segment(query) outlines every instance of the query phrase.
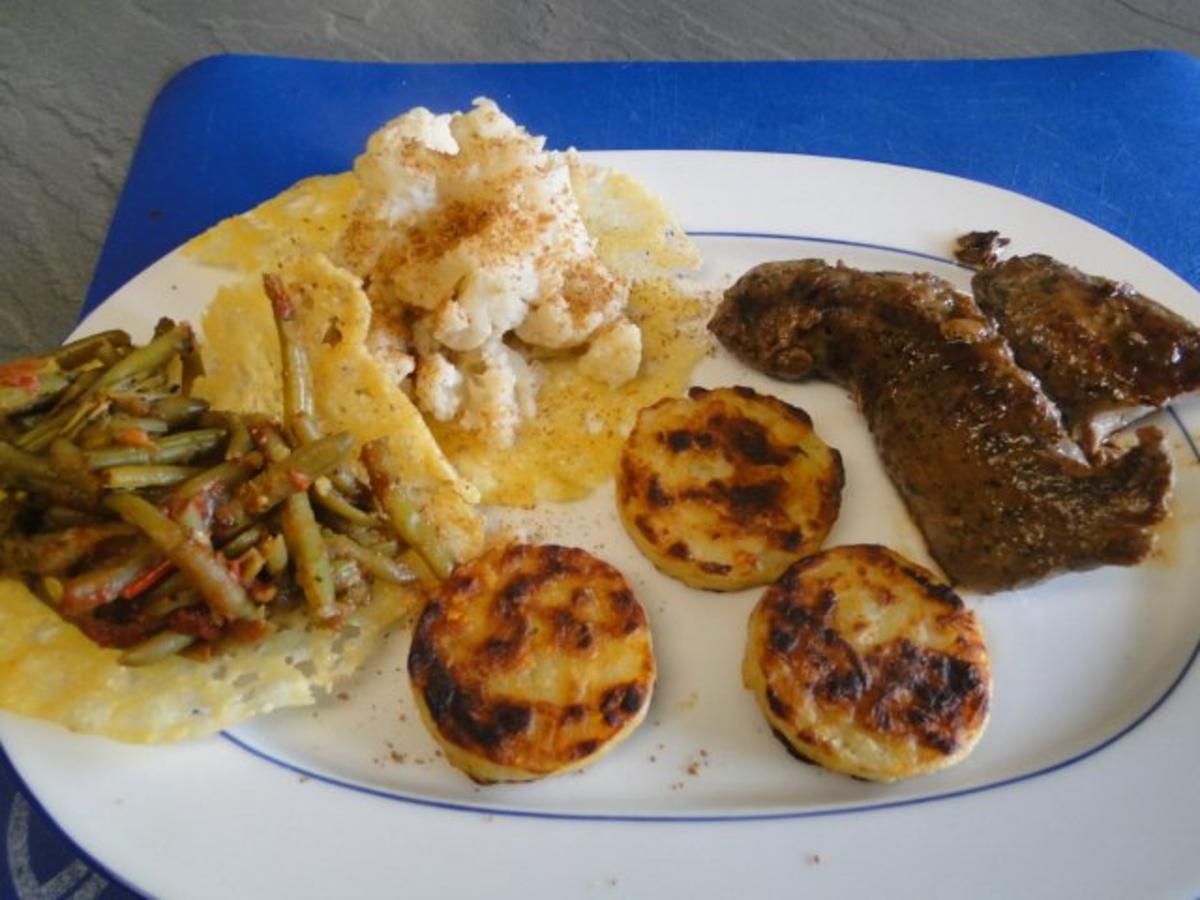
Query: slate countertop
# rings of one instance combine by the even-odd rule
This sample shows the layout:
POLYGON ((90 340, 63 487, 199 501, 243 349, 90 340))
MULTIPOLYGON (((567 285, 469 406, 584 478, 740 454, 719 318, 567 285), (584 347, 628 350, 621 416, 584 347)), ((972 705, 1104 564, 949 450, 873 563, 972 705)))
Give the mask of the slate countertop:
POLYGON ((407 1, 333 0, 317 5, 300 0, 218 0, 200 5, 117 0, 101 3, 12 1, 0 17, 0 224, 5 239, 0 252, 0 360, 62 339, 75 322, 146 112, 154 96, 173 75, 195 60, 214 53, 259 53, 348 60, 465 61, 680 59, 895 59, 1005 57, 1143 48, 1175 49, 1200 55, 1200 5, 1191 0, 1009 0, 1003 3, 944 0, 838 2, 778 0, 666 0, 641 4, 622 0, 532 0, 495 4, 482 0, 407 1))

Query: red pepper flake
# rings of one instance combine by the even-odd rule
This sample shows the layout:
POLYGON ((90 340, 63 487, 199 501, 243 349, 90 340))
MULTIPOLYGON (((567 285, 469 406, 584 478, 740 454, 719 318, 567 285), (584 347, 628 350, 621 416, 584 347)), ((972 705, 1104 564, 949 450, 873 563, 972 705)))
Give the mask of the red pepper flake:
POLYGON ((0 384, 7 386, 22 388, 32 395, 38 391, 40 384, 40 371, 44 363, 40 359, 30 358, 16 360, 7 364, 0 366, 0 384))
POLYGON ((146 448, 150 448, 154 446, 153 441, 148 433, 143 429, 136 427, 129 427, 118 430, 114 435, 114 438, 118 443, 126 445, 146 448))
POLYGON ((126 599, 133 599, 159 582, 173 569, 173 565, 169 559, 163 559, 143 572, 126 585, 119 595, 126 599))
POLYGON ((289 479, 294 487, 300 491, 306 491, 312 486, 312 480, 302 472, 294 471, 290 471, 288 474, 289 479))

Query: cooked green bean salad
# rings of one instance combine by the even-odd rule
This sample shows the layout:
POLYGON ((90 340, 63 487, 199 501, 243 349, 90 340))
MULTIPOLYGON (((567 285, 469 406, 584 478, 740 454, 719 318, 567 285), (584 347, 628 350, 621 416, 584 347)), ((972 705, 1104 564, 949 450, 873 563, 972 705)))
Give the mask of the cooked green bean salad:
POLYGON ((120 648, 126 665, 148 665, 178 653, 206 659, 231 642, 259 641, 283 626, 339 627, 349 611, 369 600, 376 581, 433 584, 447 576, 454 562, 404 490, 385 440, 367 443, 355 464, 350 433, 323 434, 314 415, 312 378, 286 287, 270 274, 263 283, 273 306, 283 365, 283 420, 213 410, 191 391, 204 369, 191 326, 162 319, 150 343, 137 347, 123 331, 106 331, 71 343, 48 354, 0 365, 0 575, 21 579, 43 600, 100 646, 120 648))

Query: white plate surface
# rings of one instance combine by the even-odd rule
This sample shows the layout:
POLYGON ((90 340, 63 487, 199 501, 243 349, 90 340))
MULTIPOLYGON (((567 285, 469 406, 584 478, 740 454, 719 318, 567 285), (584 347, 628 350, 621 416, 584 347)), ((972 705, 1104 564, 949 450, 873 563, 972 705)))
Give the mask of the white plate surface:
MULTIPOLYGON (((865 784, 799 765, 770 736, 738 672, 746 619, 759 591, 722 595, 694 592, 663 577, 638 555, 616 521, 610 484, 586 502, 527 515, 549 540, 582 546, 617 564, 629 577, 650 612, 660 667, 658 690, 644 727, 599 766, 579 775, 528 785, 478 788, 439 759, 417 720, 403 668, 407 638, 398 634, 337 697, 312 708, 280 712, 206 741, 165 748, 128 747, 8 716, 0 717, 0 740, 41 804, 75 841, 121 879, 145 893, 175 896, 334 896, 362 893, 417 896, 732 896, 740 893, 826 895, 891 891, 980 896, 1181 896, 1200 892, 1200 830, 1194 813, 1200 796, 1200 677, 1190 670, 1200 635, 1200 577, 1191 557, 1200 547, 1200 468, 1187 438, 1200 432, 1200 404, 1191 398, 1158 417, 1177 460, 1173 512, 1154 558, 1139 567, 1066 576, 1025 591, 967 599, 983 620, 995 678, 992 720, 974 755, 950 771, 890 786, 865 784)), ((641 178, 667 200, 705 252, 704 283, 719 287, 762 260, 818 256, 862 267, 932 271, 966 287, 970 273, 945 261, 956 234, 993 227, 1014 238, 1015 252, 1044 251, 1092 272, 1126 280, 1194 320, 1200 320, 1200 297, 1185 283, 1143 254, 1079 219, 1015 194, 933 173, 863 162, 783 155, 639 151, 590 155, 641 178)), ((848 476, 842 511, 828 544, 879 541, 928 563, 921 540, 880 466, 867 431, 848 399, 831 385, 772 383, 721 354, 702 363, 695 380, 708 386, 743 382, 807 408, 824 438, 843 452, 848 476)), ((80 333, 118 325, 145 336, 159 315, 196 318, 223 276, 173 254, 130 282, 83 323, 80 333)))

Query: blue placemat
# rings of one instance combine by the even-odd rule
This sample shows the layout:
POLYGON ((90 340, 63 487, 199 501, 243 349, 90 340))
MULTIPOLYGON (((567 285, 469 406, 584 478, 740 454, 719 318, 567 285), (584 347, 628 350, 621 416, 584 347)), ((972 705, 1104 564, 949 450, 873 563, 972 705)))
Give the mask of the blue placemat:
MULTIPOLYGON (((442 111, 464 108, 474 96, 488 95, 533 132, 549 135, 552 146, 588 149, 689 148, 795 152, 875 160, 936 170, 1019 191, 1080 215, 1146 251, 1200 287, 1200 61, 1178 53, 1140 52, 1008 61, 545 64, 421 65, 325 62, 231 56, 208 58, 185 70, 164 89, 152 108, 85 302, 85 313, 149 264, 220 218, 242 211, 308 175, 346 170, 373 128, 414 104, 442 111)), ((0 766, 0 812, 7 821, 8 853, 0 865, 0 891, 24 898, 114 898, 134 896, 94 869, 19 790, 10 770, 0 766)))

